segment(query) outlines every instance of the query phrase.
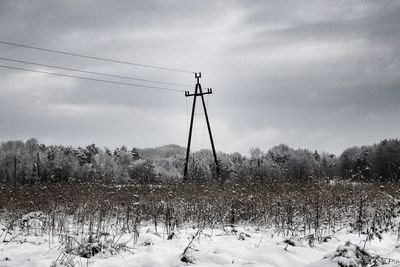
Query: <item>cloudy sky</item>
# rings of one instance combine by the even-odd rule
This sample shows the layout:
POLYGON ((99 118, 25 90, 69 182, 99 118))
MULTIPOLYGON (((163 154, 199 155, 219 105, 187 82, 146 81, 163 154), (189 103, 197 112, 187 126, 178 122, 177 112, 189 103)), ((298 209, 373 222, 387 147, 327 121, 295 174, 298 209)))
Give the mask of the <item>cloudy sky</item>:
MULTIPOLYGON (((11 42, 117 60, 202 72, 202 86, 213 88, 213 93, 207 100, 217 151, 248 153, 248 148, 257 146, 265 150, 282 142, 295 148, 299 147, 339 153, 348 146, 375 143, 384 138, 398 138, 400 133, 400 1, 200 1, 10 1, 0 0, 0 41, 11 42)), ((115 147, 120 145, 150 147, 173 143, 186 146, 188 123, 187 109, 191 108, 191 99, 187 99, 182 92, 174 92, 103 83, 0 68, 0 141, 35 137, 41 142, 49 144, 84 145, 95 143, 99 146, 115 147)), ((0 57, 92 71, 190 85, 186 87, 159 85, 170 88, 193 91, 195 79, 193 74, 138 67, 49 53, 30 49, 0 44, 0 57)), ((0 60, 0 65, 126 82, 131 81, 54 69, 0 60)), ((197 109, 193 149, 209 148, 202 111, 197 109)))

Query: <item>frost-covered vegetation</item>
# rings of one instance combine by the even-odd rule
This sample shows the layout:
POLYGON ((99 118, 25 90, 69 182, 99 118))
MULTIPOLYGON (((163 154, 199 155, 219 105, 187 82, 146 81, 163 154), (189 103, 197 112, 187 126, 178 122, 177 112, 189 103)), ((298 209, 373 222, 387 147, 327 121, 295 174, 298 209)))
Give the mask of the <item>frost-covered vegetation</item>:
MULTIPOLYGON (((94 144, 83 147, 48 146, 41 144, 35 139, 31 139, 25 142, 21 141, 10 141, 2 143, 0 147, 0 183, 15 185, 46 183, 67 183, 96 182, 106 184, 147 184, 181 182, 185 156, 185 149, 175 145, 170 145, 156 148, 144 149, 123 147, 112 150, 107 148, 101 149, 94 144)), ((306 149, 293 149, 283 144, 271 148, 265 152, 258 148, 250 148, 250 156, 244 156, 239 153, 228 154, 219 152, 218 157, 221 172, 218 178, 211 151, 207 150, 198 151, 192 154, 189 163, 189 181, 200 183, 214 183, 219 185, 240 183, 251 184, 266 184, 286 182, 297 183, 326 180, 350 180, 360 182, 383 182, 398 181, 400 177, 400 139, 390 139, 371 146, 353 147, 347 149, 339 156, 324 152, 310 151, 306 149)))
MULTIPOLYGON (((44 237, 38 244, 53 252, 51 259, 53 266, 80 266, 82 259, 108 259, 121 255, 137 255, 146 247, 174 245, 174 265, 195 263, 201 263, 204 251, 203 241, 209 245, 216 239, 221 240, 224 235, 229 240, 252 242, 253 249, 272 244, 283 254, 307 248, 311 254, 328 244, 338 247, 337 254, 319 255, 323 262, 342 263, 334 266, 376 266, 397 263, 400 258, 377 255, 369 251, 370 244, 385 242, 387 251, 396 249, 399 236, 400 185, 380 186, 357 183, 338 183, 334 184, 310 183, 301 185, 280 184, 252 186, 234 185, 224 187, 202 186, 197 184, 175 185, 107 185, 91 184, 69 185, 63 184, 49 185, 2 186, 0 192, 1 250, 7 253, 7 248, 17 244, 23 245, 34 237, 44 237), (351 240, 355 245, 346 244, 348 235, 354 236, 351 240), (371 265, 360 264, 356 262, 367 262, 371 265)), ((238 263, 245 264, 239 252, 235 257, 238 263)), ((151 257, 162 257, 155 251, 151 257)), ((10 266, 14 257, 6 255, 9 259, 10 266)), ((218 253, 224 253, 221 246, 218 253)))

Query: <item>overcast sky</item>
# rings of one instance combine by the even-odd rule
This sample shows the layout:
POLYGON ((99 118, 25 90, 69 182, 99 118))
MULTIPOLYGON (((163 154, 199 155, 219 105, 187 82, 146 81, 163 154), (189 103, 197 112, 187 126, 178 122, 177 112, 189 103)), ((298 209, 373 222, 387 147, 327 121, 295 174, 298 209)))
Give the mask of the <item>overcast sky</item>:
MULTIPOLYGON (((284 142, 294 148, 308 148, 340 154, 344 148, 354 145, 373 144, 385 138, 398 138, 400 133, 400 1, 182 1, 8 1, 0 0, 0 40, 88 55, 140 63, 202 72, 202 86, 213 88, 213 94, 208 98, 210 120, 217 150, 247 153, 250 147, 259 147, 265 150, 284 142)), ((84 145, 95 143, 101 147, 131 146, 151 147, 174 143, 186 147, 188 123, 187 109, 191 110, 192 98, 188 99, 180 92, 170 92, 67 78, 0 68, 0 141, 20 139, 25 140, 33 136, 45 144, 84 145)), ((162 85, 166 87, 194 91, 194 74, 172 72, 124 65, 54 54, 18 47, 0 44, 0 57, 127 76, 192 85, 186 88, 162 85)), ((209 141, 204 126, 204 116, 196 115, 194 149, 209 148, 209 141)), ((0 59, 0 65, 11 66, 104 79, 96 76, 9 62, 0 59)), ((132 81, 105 78, 125 82, 132 81)))

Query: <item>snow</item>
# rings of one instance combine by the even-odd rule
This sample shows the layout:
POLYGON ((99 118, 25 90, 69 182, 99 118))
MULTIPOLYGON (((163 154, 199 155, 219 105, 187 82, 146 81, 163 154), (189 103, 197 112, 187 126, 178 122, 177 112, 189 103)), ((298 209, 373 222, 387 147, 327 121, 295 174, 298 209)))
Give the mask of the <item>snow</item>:
MULTIPOLYGON (((192 265, 181 261, 182 253, 198 229, 191 227, 182 228, 175 232, 175 236, 168 241, 166 233, 160 228, 157 235, 152 231, 153 227, 144 225, 139 231, 140 235, 135 245, 133 241, 133 233, 128 233, 118 238, 119 242, 125 242, 132 249, 113 253, 99 253, 89 259, 70 254, 64 253, 57 238, 49 242, 49 236, 45 233, 39 234, 34 231, 26 232, 6 237, 2 236, 0 240, 0 266, 65 266, 61 262, 72 261, 77 266, 94 266, 98 267, 115 266, 135 266, 139 267, 154 266, 245 266, 307 267, 338 266, 338 261, 349 266, 360 266, 349 264, 355 261, 356 247, 364 248, 365 236, 346 232, 346 230, 333 234, 333 237, 326 242, 315 242, 315 246, 310 247, 308 241, 302 237, 294 238, 291 246, 287 241, 289 237, 279 236, 271 229, 260 230, 252 227, 238 226, 234 232, 229 229, 204 229, 195 239, 191 248, 187 253, 188 258, 194 261, 192 265), (348 241, 352 242, 346 245, 348 241)), ((370 254, 392 259, 400 260, 400 250, 397 246, 397 234, 384 234, 382 240, 375 239, 366 243, 366 249, 370 254)), ((392 263, 383 266, 400 266, 392 263)))

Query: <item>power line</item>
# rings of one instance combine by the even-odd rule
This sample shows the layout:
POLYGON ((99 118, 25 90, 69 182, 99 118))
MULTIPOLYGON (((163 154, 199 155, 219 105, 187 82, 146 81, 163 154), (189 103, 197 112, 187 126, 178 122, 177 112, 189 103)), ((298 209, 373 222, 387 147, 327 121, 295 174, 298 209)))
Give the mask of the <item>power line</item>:
POLYGON ((71 75, 56 73, 41 71, 35 70, 16 67, 0 65, 0 68, 4 68, 31 72, 58 76, 67 77, 81 79, 100 82, 116 84, 132 86, 146 88, 158 90, 168 91, 179 92, 184 92, 184 90, 180 90, 176 89, 168 88, 154 86, 137 84, 133 83, 129 83, 113 81, 100 79, 86 77, 71 75))
POLYGON ((4 58, 0 57, 0 60, 2 60, 14 62, 27 64, 46 67, 59 69, 72 71, 98 75, 116 78, 135 80, 146 82, 156 83, 161 84, 171 85, 175 86, 190 87, 191 85, 184 84, 174 83, 159 81, 144 79, 131 77, 123 76, 116 75, 103 73, 88 71, 83 70, 79 69, 63 67, 59 66, 43 64, 39 63, 25 61, 7 58, 4 58))
POLYGON ((91 59, 95 60, 106 61, 116 63, 131 65, 135 66, 142 67, 157 69, 171 71, 186 73, 192 73, 190 74, 196 73, 191 71, 180 69, 166 67, 162 67, 144 64, 142 64, 130 62, 118 60, 103 58, 91 56, 68 52, 63 51, 44 48, 32 46, 21 44, 3 41, 0 40, 0 43, 3 44, 21 47, 38 50, 42 51, 49 52, 66 55, 79 57, 91 59))

